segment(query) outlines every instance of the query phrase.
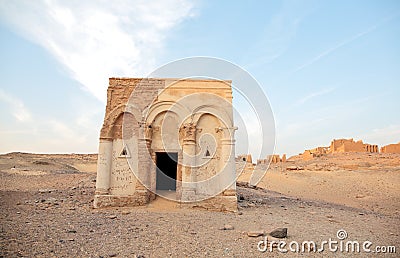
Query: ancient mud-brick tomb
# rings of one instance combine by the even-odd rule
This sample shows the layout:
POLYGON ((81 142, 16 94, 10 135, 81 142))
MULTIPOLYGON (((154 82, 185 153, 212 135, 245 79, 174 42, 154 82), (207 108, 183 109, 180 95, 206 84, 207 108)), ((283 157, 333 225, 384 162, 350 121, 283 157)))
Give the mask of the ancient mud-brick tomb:
POLYGON ((179 207, 193 207, 223 211, 237 211, 234 141, 234 127, 232 111, 232 94, 231 81, 196 79, 152 79, 130 78, 110 78, 107 94, 106 112, 100 136, 96 188, 94 203, 95 208, 111 206, 130 206, 145 205, 160 197, 174 200, 179 207))

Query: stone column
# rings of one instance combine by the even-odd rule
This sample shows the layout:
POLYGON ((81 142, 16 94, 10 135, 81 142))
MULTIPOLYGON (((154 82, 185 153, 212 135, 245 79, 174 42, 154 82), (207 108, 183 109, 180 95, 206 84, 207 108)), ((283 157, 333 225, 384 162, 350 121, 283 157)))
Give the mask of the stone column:
POLYGON ((181 197, 181 201, 189 201, 194 200, 195 194, 196 194, 195 187, 193 180, 192 169, 195 165, 196 140, 196 125, 192 123, 188 123, 183 125, 180 129, 180 134, 183 139, 182 154, 182 180, 181 197))
POLYGON ((235 153, 235 145, 234 134, 238 127, 231 127, 229 128, 218 128, 217 130, 223 131, 224 138, 221 141, 221 160, 223 168, 223 175, 221 178, 221 183, 226 188, 223 193, 224 195, 231 196, 236 195, 236 176, 235 153))
POLYGON ((146 143, 146 155, 148 155, 147 180, 148 186, 150 190, 150 199, 152 200, 156 198, 156 169, 155 164, 156 160, 156 156, 155 152, 151 150, 152 141, 153 133, 153 126, 150 124, 145 124, 144 138, 146 143))
POLYGON ((150 173, 151 175, 150 167, 151 169, 151 156, 149 150, 151 146, 152 136, 152 129, 150 125, 142 123, 139 129, 138 146, 138 170, 137 174, 139 182, 137 182, 135 191, 137 195, 141 196, 148 199, 150 197, 148 193, 148 188, 151 188, 150 173))
POLYGON ((96 190, 95 194, 98 195, 105 195, 109 194, 110 182, 111 169, 112 161, 112 149, 113 143, 112 139, 100 139, 98 157, 97 169, 96 190))

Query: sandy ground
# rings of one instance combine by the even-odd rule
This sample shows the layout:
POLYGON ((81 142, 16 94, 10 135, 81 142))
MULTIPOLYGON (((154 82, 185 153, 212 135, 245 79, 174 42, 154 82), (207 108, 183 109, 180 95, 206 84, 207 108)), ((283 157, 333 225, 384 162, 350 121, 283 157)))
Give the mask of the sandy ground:
MULTIPOLYGON (((362 242, 367 240, 373 243, 371 250, 377 245, 397 246, 397 254, 386 254, 386 257, 398 257, 400 240, 399 215, 399 167, 395 157, 385 158, 385 163, 368 157, 370 165, 366 166, 365 156, 360 162, 355 159, 355 163, 364 165, 356 168, 354 164, 342 164, 338 157, 330 157, 326 160, 319 160, 305 163, 297 159, 289 165, 301 166, 306 169, 292 172, 281 169, 269 170, 259 185, 266 188, 252 188, 243 183, 238 185, 239 203, 239 213, 225 213, 196 210, 181 210, 176 208, 175 204, 160 198, 146 207, 102 209, 94 210, 92 206, 95 185, 96 155, 39 155, 17 154, 0 155, 0 219, 1 223, 0 244, 0 257, 288 257, 295 253, 283 254, 276 251, 263 253, 257 250, 257 244, 263 237, 248 237, 247 232, 256 230, 268 232, 279 227, 288 227, 288 237, 283 241, 314 241, 318 244, 330 238, 337 240, 336 234, 339 229, 347 230, 348 240, 362 242), (227 224, 233 226, 233 230, 220 230, 227 224)), ((305 253, 300 257, 353 257, 355 253, 330 252, 326 247, 323 253, 305 253)), ((245 181, 248 174, 243 174, 240 180, 245 181)), ((365 257, 363 252, 356 256, 365 257)), ((371 257, 381 256, 375 253, 371 257)))
MULTIPOLYGON (((257 186, 270 190, 279 192, 286 195, 306 199, 319 200, 352 207, 365 209, 389 215, 400 215, 400 154, 372 154, 350 153, 343 153, 341 154, 328 155, 308 161, 303 161, 298 157, 294 157, 289 162, 282 164, 272 164, 263 179, 257 186), (287 166, 296 166, 303 169, 296 171, 286 171, 287 166)), ((251 175, 250 171, 245 171, 240 177, 240 181, 248 181, 251 175)))

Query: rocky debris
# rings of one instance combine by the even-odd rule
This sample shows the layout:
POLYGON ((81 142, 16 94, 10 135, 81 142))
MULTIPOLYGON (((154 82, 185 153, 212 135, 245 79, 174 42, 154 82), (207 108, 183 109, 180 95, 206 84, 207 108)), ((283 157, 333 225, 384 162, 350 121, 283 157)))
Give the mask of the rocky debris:
POLYGON ((291 171, 305 170, 304 169, 304 168, 299 166, 295 166, 294 165, 286 167, 286 170, 291 171))
POLYGON ((57 191, 54 189, 39 189, 38 192, 42 194, 47 193, 51 193, 57 191))
POLYGON ((269 233, 270 236, 277 238, 286 238, 287 236, 287 228, 278 228, 274 230, 269 233))
POLYGON ((251 231, 247 232, 247 236, 251 237, 255 237, 264 236, 265 234, 266 233, 262 230, 257 230, 259 231, 251 231))
POLYGON ((32 164, 41 165, 49 165, 52 164, 46 161, 38 160, 37 160, 32 162, 34 163, 32 164))

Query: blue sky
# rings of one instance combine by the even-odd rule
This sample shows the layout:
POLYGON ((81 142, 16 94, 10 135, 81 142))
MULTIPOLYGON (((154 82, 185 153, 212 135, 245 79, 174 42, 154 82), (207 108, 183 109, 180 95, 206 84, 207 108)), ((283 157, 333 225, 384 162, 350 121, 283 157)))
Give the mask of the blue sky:
MULTIPOLYGON (((228 60, 244 68, 259 82, 270 102, 276 122, 276 152, 293 155, 309 148, 328 145, 332 138, 353 138, 381 146, 400 141, 400 1, 238 1, 123 1, 1 1, 0 6, 0 126, 0 153, 19 151, 50 153, 97 152, 99 131, 104 117, 107 78, 119 76, 143 77, 161 65, 177 59, 192 56, 210 56, 228 60)), ((241 98, 235 98, 235 106, 240 106, 241 98)), ((257 155, 257 151, 250 146, 250 151, 257 155)), ((238 138, 238 152, 242 151, 238 138)))

